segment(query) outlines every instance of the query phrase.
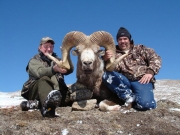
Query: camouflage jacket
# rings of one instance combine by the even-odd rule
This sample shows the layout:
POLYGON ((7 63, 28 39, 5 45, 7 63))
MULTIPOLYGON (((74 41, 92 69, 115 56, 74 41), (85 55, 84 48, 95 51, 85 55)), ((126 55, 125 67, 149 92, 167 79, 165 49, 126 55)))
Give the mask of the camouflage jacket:
MULTIPOLYGON (((151 82, 155 82, 154 74, 155 76, 159 71, 160 70, 162 61, 161 62, 161 57, 157 55, 153 49, 146 47, 145 46, 140 44, 141 45, 135 45, 137 46, 132 45, 130 51, 127 53, 130 54, 117 64, 115 71, 116 71, 123 74, 124 75, 130 80, 139 80, 144 74, 149 73, 153 75, 151 82)), ((116 58, 124 54, 124 52, 120 51, 118 45, 116 47, 116 58)))

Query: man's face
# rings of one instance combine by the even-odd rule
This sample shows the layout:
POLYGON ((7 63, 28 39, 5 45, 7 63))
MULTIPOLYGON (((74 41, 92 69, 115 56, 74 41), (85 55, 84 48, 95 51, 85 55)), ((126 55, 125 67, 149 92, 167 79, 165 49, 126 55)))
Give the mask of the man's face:
POLYGON ((45 43, 39 46, 39 50, 44 54, 49 53, 47 54, 52 54, 53 53, 54 45, 52 43, 48 42, 46 43, 45 43))
POLYGON ((118 45, 120 50, 125 51, 130 49, 130 42, 129 38, 128 38, 124 36, 125 37, 119 37, 118 40, 118 45))

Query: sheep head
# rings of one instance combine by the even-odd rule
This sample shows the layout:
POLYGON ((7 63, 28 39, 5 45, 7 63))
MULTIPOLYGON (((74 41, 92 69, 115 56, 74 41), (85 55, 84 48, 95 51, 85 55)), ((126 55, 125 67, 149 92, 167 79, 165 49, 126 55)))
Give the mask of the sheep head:
MULTIPOLYGON (((103 54, 104 56, 104 50, 100 50, 102 49, 99 47, 103 47, 107 50, 111 50, 115 55, 115 47, 113 37, 108 32, 102 31, 98 31, 93 33, 89 36, 86 36, 86 42, 84 42, 83 46, 81 45, 76 46, 76 49, 72 52, 73 54, 78 56, 78 68, 81 68, 84 73, 86 74, 90 74, 91 72, 97 70, 94 68, 101 68, 102 71, 104 67, 104 65, 101 58, 100 58, 103 54), (96 62, 99 61, 101 62, 96 62)), ((106 69, 110 71, 115 70, 109 65, 113 64, 114 60, 115 60, 115 56, 113 56, 106 64, 106 69)))
MULTIPOLYGON (((76 49, 72 51, 73 55, 78 56, 78 60, 77 69, 80 69, 78 70, 77 70, 77 74, 79 74, 78 72, 84 72, 86 74, 90 74, 98 68, 98 69, 101 68, 103 70, 104 65, 101 58, 100 58, 103 54, 104 56, 104 51, 102 50, 100 50, 100 46, 96 45, 97 44, 92 45, 91 43, 86 43, 85 46, 80 45, 76 47, 76 49)), ((87 40, 89 41, 89 36, 87 36, 87 40)))

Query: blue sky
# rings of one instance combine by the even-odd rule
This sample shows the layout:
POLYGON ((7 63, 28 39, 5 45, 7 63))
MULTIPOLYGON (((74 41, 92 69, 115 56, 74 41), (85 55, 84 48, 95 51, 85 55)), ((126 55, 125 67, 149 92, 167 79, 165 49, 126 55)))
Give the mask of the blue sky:
MULTIPOLYGON (((179 70, 180 64, 180 58, 179 54, 180 48, 179 38, 180 34, 180 1, 176 0, 153 0, 149 1, 141 0, 85 0, 43 0, 0 0, 0 45, 1 49, 0 58, 1 58, 0 71, 1 80, 0 81, 0 92, 8 92, 20 90, 24 82, 28 79, 28 75, 25 70, 27 64, 30 58, 36 54, 40 39, 45 36, 48 36, 54 39, 56 43, 54 50, 60 58, 61 56, 60 48, 63 39, 66 34, 71 31, 80 31, 88 35, 96 31, 103 30, 112 34, 116 43, 115 37, 119 27, 123 26, 129 30, 134 40, 135 44, 144 44, 144 45, 154 49, 162 58, 162 67, 159 73, 156 77, 157 80, 165 79, 180 80, 180 74, 179 70)), ((72 74, 65 76, 65 82, 68 84, 73 84, 76 80, 76 68, 72 74)), ((73 56, 72 60, 73 60, 76 67, 77 58, 78 57, 73 56)))

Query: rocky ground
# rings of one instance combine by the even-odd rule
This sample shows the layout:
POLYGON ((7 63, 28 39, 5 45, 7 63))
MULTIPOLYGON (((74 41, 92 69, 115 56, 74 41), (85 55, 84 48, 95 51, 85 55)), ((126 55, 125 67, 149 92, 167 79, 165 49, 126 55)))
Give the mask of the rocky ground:
POLYGON ((72 111, 71 107, 60 107, 56 109, 58 117, 52 118, 43 118, 38 110, 32 111, 21 111, 19 107, 17 106, 13 108, 0 109, 0 135, 26 135, 24 134, 31 135, 180 135, 180 104, 178 104, 179 100, 177 100, 179 97, 179 81, 177 82, 158 82, 155 92, 155 96, 158 102, 157 103, 158 107, 154 110, 145 111, 145 112, 136 111, 132 109, 130 113, 121 113, 117 111, 111 112, 102 112, 97 109, 93 109, 89 111, 72 111), (166 88, 162 87, 166 86, 166 88), (166 92, 169 91, 169 93, 166 92))

